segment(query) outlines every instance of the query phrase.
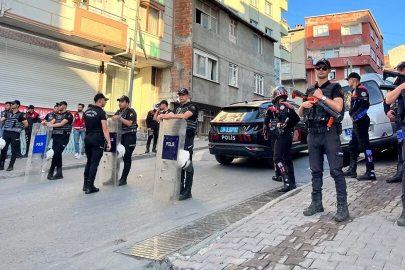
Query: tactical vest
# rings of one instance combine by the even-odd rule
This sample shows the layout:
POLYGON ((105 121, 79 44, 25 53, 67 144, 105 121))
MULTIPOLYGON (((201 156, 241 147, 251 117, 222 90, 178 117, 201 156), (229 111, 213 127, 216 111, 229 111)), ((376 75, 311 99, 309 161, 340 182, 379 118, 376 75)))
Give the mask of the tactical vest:
MULTIPOLYGON (((405 91, 402 91, 402 94, 398 96, 398 100, 397 98, 398 104, 398 114, 403 118, 405 115, 405 98, 404 100, 405 91)), ((400 80, 399 78, 395 81, 394 85, 395 85, 399 86, 403 81, 405 79, 400 80)))
MULTIPOLYGON (((122 123, 122 135, 130 133, 135 134, 137 131, 138 126, 137 121, 138 120, 134 120, 131 125, 132 126, 128 126, 122 123)), ((131 113, 132 111, 132 109, 128 108, 123 112, 119 110, 118 113, 122 118, 127 119, 127 115, 131 113)))
MULTIPOLYGON (((185 119, 187 124, 186 130, 193 131, 196 135, 197 131, 198 123, 197 119, 195 120, 193 120, 185 119)), ((176 110, 176 114, 185 114, 187 111, 189 106, 194 105, 195 107, 195 104, 189 103, 188 102, 187 106, 182 107, 178 107, 176 110)), ((198 112, 197 110, 196 113, 198 112)))
MULTIPOLYGON (((316 105, 309 109, 304 109, 304 120, 306 124, 312 127, 326 127, 330 117, 329 113, 327 113, 324 109, 319 106, 316 106, 316 105)), ((323 95, 332 100, 332 93, 333 89, 336 84, 334 83, 330 83, 325 89, 322 89, 323 95)), ((313 95, 316 90, 315 85, 312 85, 308 90, 308 95, 309 97, 313 96, 313 95)), ((338 123, 335 119, 334 123, 338 123)), ((344 112, 345 111, 340 112, 343 114, 344 112)))
MULTIPOLYGON (((73 127, 73 116, 71 116, 72 121, 71 121, 67 123, 63 126, 61 127, 53 128, 53 134, 64 135, 70 135, 73 127)), ((72 114, 68 111, 65 112, 57 115, 55 119, 56 119, 55 124, 61 123, 63 119, 65 119, 66 114, 72 114)))
POLYGON ((23 112, 17 111, 15 114, 10 111, 8 114, 4 124, 4 130, 14 132, 21 133, 23 126, 22 122, 19 121, 19 118, 22 113, 23 112))
POLYGON ((56 119, 56 114, 53 112, 49 113, 47 115, 47 121, 50 122, 54 119, 56 119))

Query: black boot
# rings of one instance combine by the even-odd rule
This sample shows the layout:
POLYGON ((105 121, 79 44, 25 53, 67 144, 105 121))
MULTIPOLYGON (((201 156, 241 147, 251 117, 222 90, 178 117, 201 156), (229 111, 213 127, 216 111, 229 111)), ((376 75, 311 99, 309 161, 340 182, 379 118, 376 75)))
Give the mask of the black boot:
POLYGON ((277 190, 277 191, 281 193, 285 193, 290 191, 296 188, 296 187, 295 183, 292 183, 292 182, 286 174, 285 174, 280 177, 283 179, 284 186, 281 188, 277 190))
POLYGON ((283 181, 281 177, 276 175, 272 177, 272 180, 279 182, 282 182, 283 181))
POLYGON ((374 168, 374 164, 371 162, 367 162, 366 165, 366 173, 363 175, 359 177, 357 177, 358 182, 359 181, 376 180, 376 178, 374 168))
POLYGON ((9 164, 8 169, 7 167, 6 171, 12 171, 13 169, 13 164, 9 164))
POLYGON ((85 194, 89 194, 99 192, 99 188, 96 188, 94 185, 94 180, 88 180, 87 183, 87 188, 85 192, 85 194))
POLYGON ((403 165, 399 163, 397 165, 397 171, 395 175, 388 178, 386 180, 387 183, 397 183, 402 182, 402 177, 403 171, 402 169, 403 165))
POLYGON ((336 222, 342 222, 348 219, 349 217, 349 212, 348 208, 347 199, 339 199, 338 197, 337 210, 337 211, 334 217, 333 217, 336 222))
POLYGON ((145 153, 149 153, 150 152, 149 148, 146 148, 146 149, 145 153))
POLYGON ((4 162, 0 162, 0 171, 3 170, 4 170, 4 162))
POLYGON ((310 206, 306 209, 304 210, 303 214, 306 216, 311 216, 317 213, 325 211, 324 210, 322 203, 322 193, 312 193, 311 198, 312 196, 312 200, 310 206))
POLYGON ((192 198, 191 189, 192 189, 193 179, 193 175, 194 171, 192 167, 191 170, 187 172, 186 170, 185 175, 185 185, 183 193, 181 193, 179 197, 179 201, 185 200, 191 198, 192 198))
POLYGON ((153 153, 157 153, 157 152, 156 148, 153 148, 152 151, 153 153))
POLYGON ((122 176, 119 181, 119 186, 127 185, 127 176, 122 176))
POLYGON ((63 179, 62 168, 57 168, 56 171, 57 171, 55 175, 48 180, 54 180, 63 179))
POLYGON ((402 194, 402 199, 403 209, 401 214, 397 221, 397 225, 400 226, 405 226, 405 196, 403 195, 402 194))
POLYGON ((83 191, 86 191, 87 189, 87 177, 84 177, 83 191))
POLYGON ((49 170, 47 178, 49 180, 53 180, 51 179, 54 175, 54 169, 56 168, 52 167, 49 169, 49 170))
POLYGON ((344 174, 346 177, 355 178, 357 177, 357 158, 351 158, 350 160, 350 164, 349 168, 345 171, 344 170, 344 174))

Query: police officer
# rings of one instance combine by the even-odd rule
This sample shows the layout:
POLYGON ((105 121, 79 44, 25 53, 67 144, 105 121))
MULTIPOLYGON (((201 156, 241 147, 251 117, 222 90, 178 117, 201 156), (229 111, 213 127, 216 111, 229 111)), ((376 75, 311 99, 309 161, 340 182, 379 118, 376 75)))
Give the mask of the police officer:
POLYGON ((36 112, 34 111, 35 107, 33 105, 29 105, 28 108, 26 115, 27 120, 28 122, 28 126, 26 130, 25 129, 26 145, 26 151, 24 156, 22 157, 28 157, 28 155, 31 139, 32 128, 34 123, 39 123, 41 122, 40 115, 36 112))
POLYGON ((59 112, 55 120, 47 123, 48 126, 53 128, 52 132, 52 136, 53 142, 52 148, 54 152, 54 156, 53 156, 50 169, 48 173, 48 180, 54 180, 63 179, 62 166, 62 154, 64 150, 68 144, 73 124, 73 116, 67 109, 67 104, 66 100, 61 102, 57 103, 59 112), (55 167, 56 169, 56 173, 54 176, 55 167))
POLYGON ((59 107, 57 103, 54 107, 54 110, 51 112, 50 112, 47 114, 42 122, 43 123, 50 122, 55 119, 56 119, 56 117, 59 113, 59 107))
POLYGON ((3 116, 0 120, 0 122, 4 122, 4 129, 3 138, 6 142, 6 146, 2 149, 1 153, 0 162, 0 170, 4 170, 4 165, 9 145, 11 144, 11 151, 12 153, 10 162, 7 171, 12 171, 14 164, 16 160, 20 142, 20 134, 22 130, 27 128, 28 124, 25 114, 19 110, 20 104, 20 100, 16 100, 11 103, 10 111, 3 116))
MULTIPOLYGON (((0 115, 0 119, 6 117, 8 112, 9 112, 11 107, 11 103, 12 102, 8 101, 6 103, 5 101, 5 106, 3 111, 1 111, 0 115)), ((0 122, 0 137, 4 136, 3 135, 4 129, 3 130, 4 124, 4 122, 0 122)))
MULTIPOLYGON (((338 222, 346 220, 349 216, 347 201, 346 181, 342 170, 343 164, 343 153, 341 147, 340 135, 342 131, 341 124, 335 121, 331 127, 327 127, 331 116, 327 112, 312 101, 304 101, 299 109, 299 115, 304 117, 309 133, 308 138, 309 160, 310 166, 312 173, 312 200, 311 204, 304 212, 304 216, 311 216, 319 212, 323 212, 322 198, 323 170, 324 154, 326 154, 328 159, 331 175, 335 181, 337 196, 337 212, 333 219, 338 222)), ((307 89, 306 93, 310 98, 312 95, 331 108, 338 112, 343 112, 344 109, 343 104, 344 93, 339 83, 331 83, 328 79, 328 75, 331 71, 330 61, 322 57, 315 65, 315 72, 318 79, 316 84, 307 89)))
POLYGON ((127 183, 127 178, 131 168, 132 160, 132 154, 136 146, 136 137, 138 125, 137 122, 137 115, 134 109, 130 108, 129 105, 130 100, 127 96, 123 95, 116 101, 119 101, 119 109, 112 118, 116 120, 120 120, 122 123, 122 130, 121 143, 125 148, 125 154, 123 158, 124 164, 122 175, 119 181, 119 186, 126 185, 127 183))
POLYGON ((194 142, 194 138, 196 134, 197 130, 198 109, 195 104, 189 101, 190 96, 189 91, 185 88, 180 88, 178 92, 178 96, 181 104, 176 108, 175 107, 174 113, 162 114, 158 115, 158 122, 161 122, 162 119, 185 119, 187 123, 186 133, 185 144, 184 150, 187 150, 190 154, 190 158, 191 164, 181 172, 181 180, 180 193, 179 200, 185 200, 191 198, 192 196, 191 192, 193 180, 194 170, 192 162, 192 158, 194 142))
POLYGON ((153 145, 152 152, 156 153, 156 147, 158 138, 159 130, 159 123, 155 120, 154 119, 154 115, 156 114, 159 104, 157 104, 159 103, 155 104, 153 110, 149 111, 147 115, 146 122, 148 134, 148 138, 146 146, 146 150, 145 153, 149 153, 151 141, 153 137, 153 145))
POLYGON ((272 178, 272 180, 280 182, 283 182, 280 171, 277 166, 274 159, 274 150, 276 139, 277 118, 276 107, 272 105, 273 106, 269 106, 268 110, 267 110, 264 122, 263 130, 263 134, 266 141, 270 140, 271 151, 271 155, 273 162, 275 173, 275 174, 272 178))
POLYGON ((356 178, 360 181, 369 180, 376 180, 375 172, 374 169, 373 156, 369 140, 369 136, 368 132, 370 124, 370 119, 367 113, 370 106, 369 99, 369 94, 367 88, 360 84, 361 76, 357 73, 352 71, 347 78, 349 87, 353 88, 351 99, 351 105, 349 113, 353 124, 351 139, 349 143, 350 155, 350 167, 344 172, 345 176, 356 178), (363 176, 357 177, 357 160, 360 152, 364 152, 366 159, 366 172, 363 176))
POLYGON ((293 106, 286 101, 288 97, 288 93, 284 86, 277 86, 273 91, 272 95, 277 119, 275 136, 276 138, 274 149, 274 160, 280 172, 284 184, 283 188, 279 189, 278 192, 287 192, 296 188, 294 169, 290 153, 292 145, 294 129, 295 125, 299 122, 300 118, 295 111, 293 106))
MULTIPOLYGON (((393 104, 396 101, 398 101, 398 113, 401 117, 401 124, 402 132, 405 133, 405 123, 404 119, 405 111, 404 93, 403 90, 405 90, 405 77, 398 77, 394 83, 397 87, 393 90, 387 93, 386 99, 386 103, 389 105, 393 104)), ((405 180, 404 182, 405 172, 402 175, 402 197, 401 195, 403 209, 401 214, 396 223, 400 226, 405 226, 405 180)), ((405 62, 401 62, 396 67, 397 71, 401 74, 405 74, 405 62)), ((404 143, 403 145, 403 151, 405 150, 404 143)))
POLYGON ((83 191, 87 194, 98 192, 100 190, 94 186, 94 183, 98 167, 103 154, 105 142, 106 140, 107 147, 107 151, 111 150, 111 145, 109 132, 107 122, 107 116, 103 108, 108 100, 110 100, 100 93, 95 95, 94 99, 94 103, 85 113, 85 117, 86 135, 84 140, 85 142, 85 150, 87 158, 84 174, 84 178, 83 191))
POLYGON ((153 120, 156 121, 157 121, 158 116, 161 114, 167 114, 172 112, 172 110, 170 110, 168 106, 168 102, 165 100, 163 100, 158 104, 158 108, 154 116, 153 115, 153 120))

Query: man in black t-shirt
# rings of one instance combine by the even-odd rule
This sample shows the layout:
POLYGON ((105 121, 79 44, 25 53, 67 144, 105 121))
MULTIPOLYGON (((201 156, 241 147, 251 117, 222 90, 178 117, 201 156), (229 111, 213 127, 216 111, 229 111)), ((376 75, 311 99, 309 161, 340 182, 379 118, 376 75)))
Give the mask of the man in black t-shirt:
POLYGON ((95 178, 100 161, 103 155, 104 145, 104 138, 107 142, 107 151, 111 150, 111 145, 107 121, 107 116, 103 108, 108 100, 103 94, 99 93, 94 98, 94 105, 85 112, 85 124, 86 128, 85 145, 85 151, 87 158, 84 174, 84 181, 83 190, 85 194, 89 194, 100 191, 94 185, 95 178))
MULTIPOLYGON (((309 132, 307 140, 308 140, 309 161, 312 174, 312 200, 311 204, 304 212, 304 216, 311 216, 319 212, 323 212, 322 197, 324 155, 326 154, 329 164, 330 170, 330 174, 335 181, 337 197, 337 212, 333 219, 338 222, 346 220, 349 216, 347 201, 347 189, 345 177, 342 170, 343 166, 343 153, 341 147, 340 135, 342 131, 341 123, 334 121, 331 127, 328 126, 331 117, 327 111, 312 101, 304 101, 299 109, 299 115, 304 117, 309 132)), ((309 88, 306 93, 309 97, 313 96, 337 112, 343 113, 343 102, 344 96, 342 88, 339 83, 331 83, 328 79, 328 75, 331 71, 331 67, 330 62, 326 59, 322 58, 315 64, 315 72, 318 79, 317 83, 309 88)))

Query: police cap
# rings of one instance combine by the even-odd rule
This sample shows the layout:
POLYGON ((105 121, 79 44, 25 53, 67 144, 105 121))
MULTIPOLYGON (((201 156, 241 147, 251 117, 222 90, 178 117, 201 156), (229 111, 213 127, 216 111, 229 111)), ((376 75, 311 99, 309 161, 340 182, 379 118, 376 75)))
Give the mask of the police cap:
POLYGON ((102 93, 99 93, 95 95, 94 100, 96 102, 101 99, 104 99, 106 101, 110 100, 109 99, 105 97, 102 93))
POLYGON ((188 89, 184 88, 180 88, 178 92, 178 95, 189 95, 189 93, 188 89))
POLYGON ((159 104, 159 105, 164 104, 168 106, 168 104, 167 100, 162 100, 159 104))
POLYGON ((62 101, 57 103, 59 106, 62 105, 63 105, 67 106, 68 105, 66 101, 62 101))
POLYGON ((331 69, 331 65, 329 61, 325 58, 322 58, 316 62, 315 66, 317 66, 321 64, 327 65, 325 66, 328 67, 328 69, 331 69))
POLYGON ((124 101, 128 103, 130 102, 128 101, 130 101, 128 96, 124 95, 121 96, 121 97, 116 100, 119 101, 124 101))
POLYGON ((34 109, 36 108, 32 105, 30 105, 29 104, 28 109, 34 109))
POLYGON ((346 79, 347 80, 351 79, 349 78, 354 78, 359 80, 359 81, 361 80, 361 76, 357 73, 355 72, 351 72, 346 79))
POLYGON ((405 67, 405 61, 403 61, 399 63, 396 67, 397 70, 404 69, 405 67))
POLYGON ((21 104, 19 100, 15 100, 10 103, 12 104, 16 104, 20 106, 21 104))

